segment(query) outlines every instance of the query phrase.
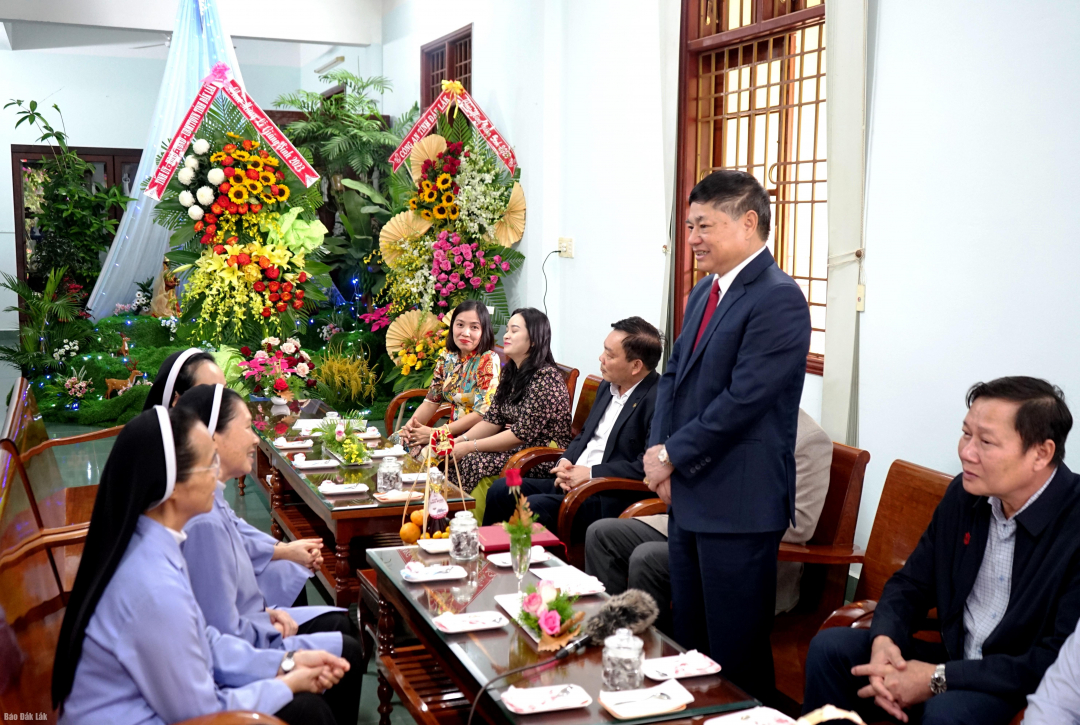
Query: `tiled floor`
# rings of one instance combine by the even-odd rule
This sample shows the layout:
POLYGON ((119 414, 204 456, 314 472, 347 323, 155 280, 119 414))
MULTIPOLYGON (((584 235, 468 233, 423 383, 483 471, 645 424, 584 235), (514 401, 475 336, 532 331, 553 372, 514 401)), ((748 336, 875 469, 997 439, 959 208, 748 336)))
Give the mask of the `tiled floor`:
MULTIPOLYGON (((57 463, 64 487, 97 483, 115 439, 107 438, 85 444, 77 445, 57 456, 57 463)), ((267 496, 255 480, 249 477, 245 489, 245 495, 240 497, 235 482, 231 482, 226 491, 226 499, 237 514, 262 531, 269 532, 271 519, 267 496)), ((376 661, 374 656, 363 679, 358 725, 374 725, 379 722, 377 691, 377 676, 376 661)), ((51 438, 72 436, 98 430, 92 427, 62 424, 48 424, 48 430, 51 438)), ((395 725, 413 725, 414 721, 395 695, 391 723, 395 725)), ((330 603, 319 588, 310 579, 307 585, 308 602, 313 605, 330 603)), ((0 386, 4 382, 0 376, 0 386)))

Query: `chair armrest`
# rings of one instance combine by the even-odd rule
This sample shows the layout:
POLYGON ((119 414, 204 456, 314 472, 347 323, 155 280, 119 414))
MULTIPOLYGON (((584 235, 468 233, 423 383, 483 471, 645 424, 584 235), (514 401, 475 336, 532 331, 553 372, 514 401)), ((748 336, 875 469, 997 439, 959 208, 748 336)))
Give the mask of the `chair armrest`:
POLYGON ((780 561, 800 562, 818 564, 860 564, 864 562, 865 551, 852 546, 806 545, 782 542, 780 545, 778 559, 780 561))
POLYGON ((844 606, 834 611, 820 627, 819 631, 835 627, 858 627, 868 625, 873 615, 877 602, 873 600, 860 600, 844 606))
POLYGON ((426 425, 433 428, 441 419, 450 417, 452 414, 454 409, 452 405, 441 405, 428 420, 426 425))
POLYGON ((404 402, 410 399, 418 397, 424 397, 428 394, 428 389, 409 389, 395 396, 390 402, 384 417, 385 431, 387 436, 391 435, 397 428, 394 421, 395 415, 404 402))
POLYGON ((24 461, 28 461, 33 457, 40 454, 49 449, 55 447, 89 442, 109 437, 117 436, 124 426, 115 426, 110 428, 84 434, 47 440, 29 449, 20 455, 24 461))
POLYGON ((646 499, 634 503, 629 506, 620 514, 619 518, 624 519, 648 516, 667 513, 668 505, 658 498, 646 499))
POLYGON ((271 715, 247 711, 228 711, 209 714, 182 721, 177 725, 288 725, 283 721, 271 715))
POLYGON ((592 479, 570 490, 563 499, 559 511, 557 536, 565 543, 570 544, 573 519, 579 509, 589 497, 605 491, 618 490, 650 492, 648 486, 642 481, 631 479, 608 477, 601 477, 592 479))
POLYGON ((503 469, 502 474, 511 469, 519 469, 523 475, 534 467, 542 463, 557 462, 563 455, 565 449, 542 446, 526 448, 512 455, 503 469))

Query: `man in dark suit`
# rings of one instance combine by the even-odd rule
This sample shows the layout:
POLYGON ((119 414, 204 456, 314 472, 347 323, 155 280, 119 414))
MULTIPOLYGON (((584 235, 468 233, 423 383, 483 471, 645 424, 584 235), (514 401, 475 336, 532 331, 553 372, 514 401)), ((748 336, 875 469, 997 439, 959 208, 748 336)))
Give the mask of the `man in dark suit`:
MULTIPOLYGON (((613 324, 599 359, 601 372, 605 382, 599 386, 594 403, 582 431, 570 444, 552 472, 556 478, 523 479, 521 490, 539 521, 551 531, 556 529, 560 505, 566 492, 593 478, 614 477, 642 480, 644 476, 642 459, 649 437, 659 376, 655 371, 663 350, 661 335, 655 327, 640 317, 631 317, 613 324)), ((574 530, 582 539, 589 524, 599 519, 618 516, 626 506, 646 496, 640 492, 608 491, 588 498, 575 516, 574 530)), ((515 501, 503 479, 498 479, 487 492, 484 526, 507 520, 514 510, 515 501)))
POLYGON ((711 174, 696 185, 689 198, 688 241, 699 270, 710 274, 689 295, 683 327, 659 386, 649 449, 644 460, 647 484, 669 505, 669 556, 676 639, 684 646, 708 652, 723 666, 725 676, 754 695, 767 698, 775 688, 769 636, 774 612, 778 549, 782 535, 794 518, 796 465, 794 457, 798 415, 811 330, 808 302, 797 284, 777 266, 766 246, 771 216, 768 194, 751 174, 724 169, 711 174))
POLYGON ((1061 390, 1041 379, 1009 376, 973 386, 967 396, 968 407, 958 447, 963 472, 951 482, 915 550, 885 586, 869 629, 829 628, 812 640, 807 660, 804 708, 808 711, 826 704, 857 711, 870 723, 892 716, 903 722, 1006 725, 1026 703, 1080 618, 1080 478, 1062 463, 1072 418, 1061 390), (928 625, 926 617, 936 607, 938 618, 929 624, 940 632, 940 643, 913 637, 928 625))

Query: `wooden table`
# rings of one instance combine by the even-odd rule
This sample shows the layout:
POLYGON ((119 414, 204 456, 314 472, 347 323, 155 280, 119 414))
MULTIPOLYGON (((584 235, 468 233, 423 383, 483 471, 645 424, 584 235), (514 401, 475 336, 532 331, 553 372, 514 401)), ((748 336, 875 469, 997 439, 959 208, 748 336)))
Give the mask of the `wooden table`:
MULTIPOLYGON (((256 466, 257 480, 268 488, 271 510, 271 532, 277 539, 323 538, 323 565, 316 575, 340 607, 357 601, 359 585, 354 573, 368 546, 400 543, 398 536, 404 511, 403 504, 382 504, 374 498, 379 459, 374 459, 371 465, 359 468, 320 469, 301 473, 293 466, 289 456, 301 451, 310 459, 325 458, 318 439, 310 449, 281 451, 272 442, 279 437, 295 439, 299 432, 291 427, 298 418, 322 418, 330 410, 323 402, 312 400, 284 414, 274 414, 268 402, 249 402, 256 431, 260 438, 256 466), (369 492, 354 496, 325 496, 318 491, 319 484, 328 481, 368 484, 369 492)), ((448 496, 451 513, 462 508, 474 509, 474 499, 448 496)), ((420 466, 406 456, 405 472, 420 470, 420 466)), ((389 445, 382 439, 380 447, 389 445)))
MULTIPOLYGON (((393 687, 418 723, 463 722, 468 713, 467 708, 485 682, 514 668, 550 659, 550 653, 539 653, 534 642, 514 621, 499 629, 451 635, 436 628, 431 619, 446 611, 501 611, 493 597, 517 591, 517 581, 510 568, 499 568, 484 560, 466 563, 467 579, 423 584, 406 583, 399 573, 411 559, 429 563, 449 563, 448 556, 429 556, 416 547, 369 549, 366 555, 376 574, 379 602, 378 620, 380 725, 388 725, 393 687), (393 633, 397 617, 401 617, 423 645, 401 653, 395 652, 393 633), (439 678, 452 680, 453 687, 437 690, 439 678), (433 663, 424 665, 423 657, 433 663)), ((485 695, 477 709, 476 723, 557 723, 561 725, 585 725, 617 721, 596 700, 602 687, 602 647, 592 647, 567 659, 513 676, 488 689, 496 696, 485 695), (510 685, 518 687, 556 685, 580 684, 594 699, 587 708, 518 716, 502 706, 500 694, 510 685)), ((696 699, 681 712, 629 721, 635 723, 665 722, 686 725, 703 721, 703 716, 752 707, 761 704, 718 674, 681 681, 696 699)), ((646 658, 674 655, 683 650, 654 627, 642 635, 646 658)), ((600 595, 580 598, 574 607, 590 616, 608 597, 600 595)), ((546 563, 534 565, 533 570, 565 565, 554 557, 546 563)), ((539 577, 527 573, 523 584, 536 583, 539 577)))

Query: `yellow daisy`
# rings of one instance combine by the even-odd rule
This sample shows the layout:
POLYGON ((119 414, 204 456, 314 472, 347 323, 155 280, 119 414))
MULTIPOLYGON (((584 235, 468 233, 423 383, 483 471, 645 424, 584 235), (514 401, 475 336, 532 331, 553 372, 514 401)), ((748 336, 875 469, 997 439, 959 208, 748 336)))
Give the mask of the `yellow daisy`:
POLYGON ((262 193, 264 186, 260 181, 250 179, 245 180, 244 185, 253 196, 262 193))
POLYGON ((263 167, 263 163, 262 159, 254 155, 250 155, 247 164, 247 168, 256 170, 261 171, 263 167))
POLYGON ((460 210, 459 206, 455 203, 451 203, 447 205, 448 216, 451 220, 455 220, 459 217, 460 210))
POLYGON ((448 192, 443 194, 442 199, 442 203, 448 205, 454 203, 454 195, 448 192))
POLYGON ((282 184, 276 187, 277 191, 274 195, 277 201, 283 202, 288 200, 290 195, 290 190, 286 185, 282 184))
POLYGON ((249 194, 248 190, 245 186, 239 185, 232 185, 228 193, 229 198, 235 203, 239 204, 247 201, 249 194))
POLYGON ((445 219, 447 216, 447 208, 444 204, 440 204, 435 206, 433 210, 433 215, 438 219, 445 219))
POLYGON ((444 173, 439 175, 437 179, 437 185, 440 190, 444 190, 450 188, 452 184, 452 178, 448 173, 444 173))
POLYGON ((270 185, 275 182, 276 178, 272 172, 267 171, 263 170, 259 176, 259 180, 262 184, 266 185, 270 185))

